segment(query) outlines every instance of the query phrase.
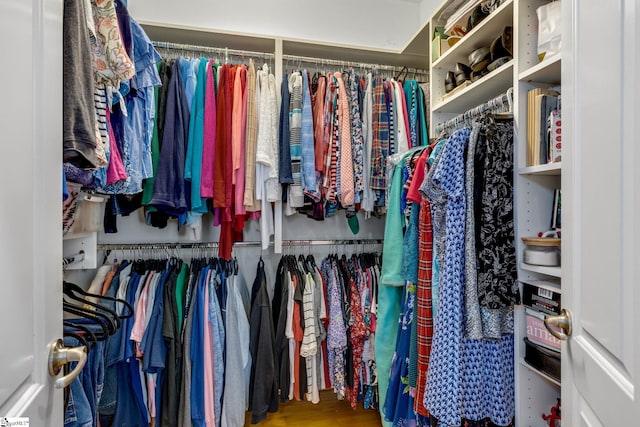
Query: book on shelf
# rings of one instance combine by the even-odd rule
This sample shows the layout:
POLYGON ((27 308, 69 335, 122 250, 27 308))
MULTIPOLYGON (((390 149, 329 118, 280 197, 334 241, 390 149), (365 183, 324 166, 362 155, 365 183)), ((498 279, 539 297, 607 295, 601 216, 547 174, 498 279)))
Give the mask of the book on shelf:
POLYGON ((561 162, 562 143, 561 126, 562 122, 561 117, 561 109, 552 110, 549 116, 547 125, 548 129, 547 140, 548 151, 549 155, 548 162, 561 162))
POLYGON ((543 88, 536 88, 529 91, 527 97, 527 166, 534 166, 548 163, 553 157, 549 135, 550 125, 549 118, 552 112, 559 110, 559 93, 555 91, 543 88))
POLYGON ((551 224, 550 228, 553 230, 557 230, 561 229, 561 189, 554 189, 552 206, 551 219, 551 224))

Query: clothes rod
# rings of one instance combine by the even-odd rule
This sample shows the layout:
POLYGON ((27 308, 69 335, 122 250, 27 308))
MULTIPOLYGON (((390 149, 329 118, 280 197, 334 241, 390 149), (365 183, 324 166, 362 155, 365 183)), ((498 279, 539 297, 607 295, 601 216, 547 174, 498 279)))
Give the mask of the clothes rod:
POLYGON ((500 116, 498 118, 512 118, 513 110, 513 88, 509 88, 506 92, 484 103, 470 109, 465 112, 454 117, 444 122, 438 123, 436 127, 436 134, 440 134, 442 131, 464 124, 486 112, 492 112, 500 116))
POLYGON ((229 55, 234 56, 246 56, 265 59, 272 59, 276 56, 272 53, 242 50, 207 46, 202 46, 165 42, 153 41, 152 43, 156 48, 176 50, 181 50, 193 52, 224 54, 226 59, 229 55))
MULTIPOLYGON (((218 247, 218 242, 202 242, 198 243, 149 243, 127 244, 97 244, 97 250, 135 250, 158 249, 213 249, 218 247)), ((370 245, 383 243, 383 239, 363 239, 351 240, 347 239, 345 240, 288 240, 282 241, 282 246, 311 246, 334 245, 338 246, 351 245, 370 245)), ((237 242, 233 244, 233 248, 242 247, 260 247, 262 242, 256 241, 249 242, 237 242)), ((269 246, 274 246, 272 241, 269 246)))
POLYGON ((284 61, 296 62, 300 62, 319 65, 329 65, 345 67, 377 69, 383 71, 391 71, 396 72, 407 71, 407 74, 414 74, 424 76, 428 76, 429 74, 427 70, 415 68, 411 68, 411 69, 400 66, 377 64, 331 59, 327 59, 285 54, 282 57, 284 61))

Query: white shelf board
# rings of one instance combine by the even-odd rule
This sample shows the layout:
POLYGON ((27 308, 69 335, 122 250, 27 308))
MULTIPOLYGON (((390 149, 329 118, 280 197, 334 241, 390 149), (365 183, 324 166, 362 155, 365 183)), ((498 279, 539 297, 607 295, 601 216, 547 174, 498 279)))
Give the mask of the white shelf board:
POLYGON ((531 371, 539 375, 551 383, 559 387, 561 386, 561 382, 541 371, 532 366, 525 361, 524 358, 520 358, 520 364, 522 365, 531 371))
POLYGON ((521 262, 520 265, 520 269, 536 273, 544 274, 549 276, 561 278, 561 266, 556 267, 552 267, 532 265, 521 262))
POLYGON ((519 175, 561 175, 561 171, 562 167, 561 162, 555 162, 553 163, 549 163, 542 165, 532 166, 520 168, 518 172, 519 175))
POLYGON ((94 235, 96 235, 96 232, 79 232, 77 233, 71 232, 68 233, 63 235, 63 240, 67 240, 84 239, 90 238, 94 235))
POLYGON ((433 68, 446 68, 452 70, 454 65, 458 62, 468 64, 468 55, 474 50, 483 47, 489 47, 492 41, 502 34, 503 27, 513 25, 513 0, 508 0, 488 16, 437 59, 432 64, 433 68))
POLYGON ((441 102, 432 108, 434 113, 461 113, 505 92, 509 88, 513 86, 513 76, 514 60, 512 60, 502 66, 456 93, 446 98, 441 102))
POLYGON ((561 79, 561 54, 555 54, 539 63, 520 73, 519 80, 525 82, 534 82, 554 84, 560 83, 561 79))

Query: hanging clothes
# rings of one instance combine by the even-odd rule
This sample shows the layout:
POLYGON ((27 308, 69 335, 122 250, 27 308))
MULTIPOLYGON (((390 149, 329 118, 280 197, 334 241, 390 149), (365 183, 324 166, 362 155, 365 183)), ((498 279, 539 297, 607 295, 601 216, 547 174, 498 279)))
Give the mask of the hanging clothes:
POLYGON ((446 261, 442 274, 442 291, 440 295, 440 308, 437 313, 424 403, 430 414, 440 422, 458 426, 462 419, 478 420, 489 419, 498 425, 508 425, 514 416, 513 383, 513 337, 507 334, 499 340, 486 341, 470 340, 463 337, 462 304, 462 292, 464 281, 464 223, 465 219, 464 164, 463 154, 469 138, 470 128, 464 128, 453 133, 443 151, 434 173, 428 176, 427 196, 433 201, 437 201, 446 206, 446 261), (460 366, 460 369, 450 369, 450 366, 460 366))
POLYGON ((275 340, 272 323, 271 309, 268 297, 264 263, 261 258, 258 264, 256 275, 252 288, 250 327, 250 348, 252 363, 250 381, 249 409, 252 413, 251 422, 255 424, 265 419, 268 412, 278 412, 278 405, 277 380, 275 362, 275 340))

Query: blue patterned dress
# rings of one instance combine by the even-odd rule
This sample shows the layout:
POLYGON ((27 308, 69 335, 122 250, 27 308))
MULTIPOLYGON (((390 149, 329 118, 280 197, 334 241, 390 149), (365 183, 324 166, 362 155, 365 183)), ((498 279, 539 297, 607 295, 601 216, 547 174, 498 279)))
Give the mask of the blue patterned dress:
POLYGON ((433 342, 424 403, 430 414, 438 420, 438 424, 448 426, 461 425, 463 419, 476 420, 489 420, 498 425, 508 425, 512 420, 515 411, 513 368, 513 335, 507 335, 495 340, 471 340, 463 337, 464 323, 465 243, 465 150, 470 134, 470 128, 463 128, 453 133, 443 150, 435 171, 427 176, 425 191, 431 203, 444 204, 446 208, 446 237, 444 263, 441 268, 439 304, 434 326, 433 342))
POLYGON ((396 350, 393 356, 384 408, 385 420, 393 423, 394 427, 416 427, 416 415, 413 409, 414 401, 409 383, 409 357, 412 326, 414 321, 414 311, 416 291, 416 285, 407 281, 405 285, 402 309, 399 320, 396 350))

